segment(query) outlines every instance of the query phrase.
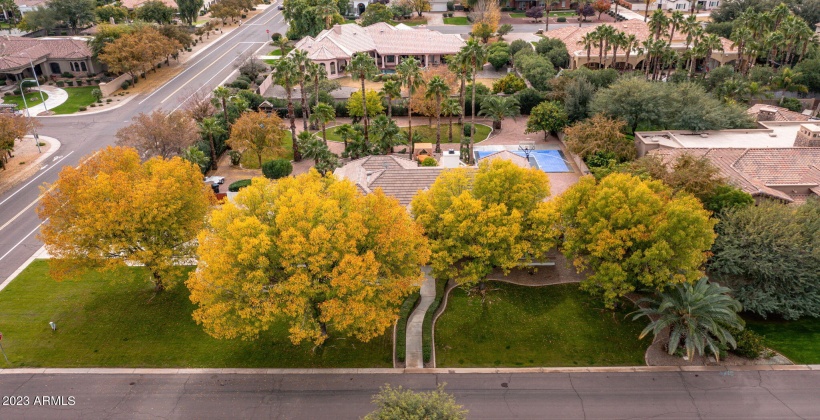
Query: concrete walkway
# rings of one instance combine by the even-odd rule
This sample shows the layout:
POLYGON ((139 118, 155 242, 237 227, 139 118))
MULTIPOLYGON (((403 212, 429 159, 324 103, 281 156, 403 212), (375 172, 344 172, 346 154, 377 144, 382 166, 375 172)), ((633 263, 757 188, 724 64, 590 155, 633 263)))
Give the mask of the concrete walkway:
MULTIPOLYGON (((32 116, 36 116, 42 113, 46 112, 46 106, 49 111, 65 102, 68 98, 68 94, 65 90, 52 86, 45 85, 40 87, 41 91, 49 95, 45 102, 45 106, 42 104, 28 108, 28 112, 32 116)), ((37 88, 33 88, 32 90, 37 90, 37 88)))
POLYGON ((423 368, 424 363, 422 345, 422 339, 423 321, 427 310, 435 298, 435 279, 430 275, 431 267, 425 266, 421 268, 424 273, 425 278, 420 291, 421 299, 419 304, 410 316, 408 320, 406 332, 406 368, 423 368))

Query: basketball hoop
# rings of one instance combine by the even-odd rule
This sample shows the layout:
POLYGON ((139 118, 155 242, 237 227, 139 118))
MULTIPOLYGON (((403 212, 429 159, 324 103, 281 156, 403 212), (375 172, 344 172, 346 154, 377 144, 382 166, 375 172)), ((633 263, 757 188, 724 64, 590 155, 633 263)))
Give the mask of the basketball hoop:
POLYGON ((529 161, 530 153, 534 150, 535 142, 531 141, 526 141, 524 142, 520 142, 518 146, 518 150, 523 152, 524 153, 526 157, 529 161))

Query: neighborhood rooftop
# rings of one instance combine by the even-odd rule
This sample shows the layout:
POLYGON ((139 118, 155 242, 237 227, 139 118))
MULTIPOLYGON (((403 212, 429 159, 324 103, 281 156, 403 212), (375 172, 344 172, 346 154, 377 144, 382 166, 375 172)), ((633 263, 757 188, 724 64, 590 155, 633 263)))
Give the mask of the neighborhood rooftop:
POLYGON ((755 129, 718 130, 713 131, 695 132, 685 130, 641 132, 637 132, 635 139, 639 155, 644 155, 650 150, 661 148, 786 148, 794 146, 799 131, 807 127, 816 129, 820 126, 815 122, 786 121, 788 122, 768 121, 757 123, 763 128, 755 129))
POLYGON ((444 168, 438 167, 421 167, 414 161, 394 155, 378 156, 374 155, 354 160, 335 170, 334 175, 340 178, 344 178, 354 182, 362 193, 368 194, 379 188, 387 195, 398 199, 401 204, 405 206, 409 204, 414 196, 420 191, 430 187, 444 168))

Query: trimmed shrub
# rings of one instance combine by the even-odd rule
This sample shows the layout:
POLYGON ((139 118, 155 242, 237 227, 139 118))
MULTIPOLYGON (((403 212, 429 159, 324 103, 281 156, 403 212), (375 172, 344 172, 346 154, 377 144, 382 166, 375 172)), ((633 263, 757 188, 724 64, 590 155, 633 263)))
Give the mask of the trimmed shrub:
POLYGON ((285 177, 291 174, 293 169, 292 165, 290 161, 286 159, 275 159, 270 161, 264 162, 262 165, 262 171, 264 176, 269 179, 277 179, 285 177))
POLYGON ((450 0, 452 1, 448 1, 446 4, 447 11, 454 11, 454 1, 450 0))
POLYGON ((79 107, 79 111, 86 111, 87 109, 87 107, 79 107))
POLYGON ((74 75, 68 72, 63 72, 61 75, 61 77, 66 78, 73 78, 74 76, 74 75))
POLYGON ((462 129, 463 133, 463 137, 464 135, 466 137, 471 135, 471 128, 473 133, 475 132, 475 129, 473 128, 471 123, 464 123, 462 129))
POLYGON ((432 157, 427 157, 421 162, 421 166, 426 167, 434 167, 438 166, 436 160, 432 157))
POLYGON ((124 90, 126 90, 131 86, 131 82, 127 80, 121 84, 121 88, 124 90))
POLYGON ((70 86, 74 86, 74 82, 70 80, 66 82, 67 86, 72 87, 70 86))
POLYGON ((496 80, 493 84, 493 93, 498 93, 502 92, 506 94, 512 94, 527 88, 526 83, 523 79, 518 76, 514 74, 510 73, 500 79, 496 80))
POLYGON ((230 184, 228 188, 229 193, 230 192, 237 192, 241 189, 243 188, 251 185, 252 181, 251 179, 243 179, 230 184))
POLYGON ((230 84, 230 88, 231 87, 243 90, 248 89, 249 85, 249 83, 243 80, 236 80, 230 84))
POLYGON ((766 348, 765 343, 765 337, 758 334, 748 329, 741 330, 743 331, 732 330, 730 331, 733 337, 735 338, 737 346, 732 352, 740 356, 751 359, 758 358, 766 348))
POLYGON ((83 85, 83 81, 79 79, 76 80, 77 86, 81 86, 83 85))
POLYGON ((566 17, 561 16, 557 18, 557 22, 562 23, 566 22, 567 21, 566 17))

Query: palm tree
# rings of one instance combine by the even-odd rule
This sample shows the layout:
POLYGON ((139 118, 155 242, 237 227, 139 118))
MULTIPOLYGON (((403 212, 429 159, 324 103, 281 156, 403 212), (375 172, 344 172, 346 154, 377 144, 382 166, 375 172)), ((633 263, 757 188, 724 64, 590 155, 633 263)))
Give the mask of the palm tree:
POLYGON ((354 54, 354 55, 347 69, 350 73, 352 77, 360 79, 361 85, 361 91, 364 128, 364 135, 365 143, 367 143, 369 139, 368 126, 368 117, 366 100, 365 81, 370 79, 378 73, 378 68, 375 59, 365 52, 364 52, 354 54))
POLYGON ((343 124, 335 128, 335 133, 343 140, 345 151, 348 147, 348 139, 354 136, 358 131, 350 124, 343 124))
POLYGON ((687 17, 680 27, 680 31, 687 34, 685 45, 688 51, 690 45, 694 40, 695 36, 699 36, 699 32, 702 28, 700 24, 697 20, 696 16, 692 15, 692 16, 687 17))
POLYGON ((684 23, 686 19, 682 12, 678 11, 674 11, 671 16, 668 20, 669 26, 669 43, 671 44, 676 29, 680 28, 683 23, 684 23))
POLYGON ((372 125, 374 136, 377 140, 374 141, 380 154, 386 154, 392 151, 393 146, 400 144, 400 135, 401 131, 395 121, 384 115, 378 115, 373 121, 372 125))
POLYGON ((284 58, 286 55, 286 50, 289 40, 286 36, 282 36, 276 41, 275 41, 278 47, 280 52, 280 56, 284 58))
POLYGON ((230 124, 228 116, 227 107, 227 99, 231 96, 231 92, 226 87, 222 86, 218 86, 213 92, 213 97, 221 102, 224 120, 225 122, 225 127, 230 128, 230 124))
POLYGON ((399 82, 392 80, 388 80, 384 82, 381 92, 379 93, 387 99, 388 112, 387 114, 388 118, 392 118, 392 102, 394 98, 401 98, 401 85, 399 82))
POLYGON ((434 98, 436 102, 436 118, 437 122, 436 143, 435 153, 441 153, 441 129, 440 125, 442 101, 442 97, 447 97, 450 92, 450 86, 438 75, 432 78, 428 83, 426 92, 425 93, 425 97, 429 99, 434 98))
POLYGON ((595 43, 595 35, 591 32, 582 36, 578 43, 580 45, 586 50, 587 56, 587 65, 589 64, 591 56, 591 50, 595 43))
POLYGON ((608 53, 609 47, 612 42, 616 32, 615 28, 610 25, 602 25, 596 28, 600 30, 601 44, 603 51, 603 59, 601 67, 605 69, 608 53))
POLYGON ((448 60, 448 69, 459 77, 460 81, 459 96, 459 100, 462 110, 458 115, 458 123, 462 125, 463 121, 462 117, 465 106, 465 88, 466 80, 470 74, 469 60, 460 50, 456 55, 452 57, 452 60, 448 60))
POLYGON ((517 99, 513 96, 505 97, 489 95, 482 100, 479 115, 488 117, 493 120, 493 129, 502 129, 501 122, 507 117, 515 118, 520 115, 520 107, 517 99))
POLYGON ((738 59, 735 68, 735 72, 742 72, 744 68, 744 60, 743 60, 745 48, 751 40, 752 34, 751 30, 744 25, 738 25, 732 32, 730 38, 733 42, 731 46, 737 49, 738 55, 738 59))
POLYGON ((315 124, 319 124, 321 127, 323 140, 326 145, 327 143, 326 130, 326 126, 328 122, 335 120, 335 108, 329 104, 323 103, 317 103, 314 107, 311 116, 311 121, 315 124))
POLYGON ((599 47, 599 58, 598 60, 599 68, 603 68, 603 49, 604 43, 603 32, 602 27, 606 25, 597 26, 596 29, 590 33, 594 42, 596 43, 593 45, 599 47))
POLYGON ((615 68, 617 60, 617 52, 619 47, 625 47, 626 37, 625 33, 616 30, 610 39, 612 45, 613 53, 612 62, 610 67, 615 68))
POLYGON ((412 156, 414 147, 412 132, 412 97, 416 90, 424 84, 418 60, 413 57, 409 57, 399 63, 396 70, 402 85, 408 89, 408 140, 410 138, 408 150, 409 155, 412 156))
POLYGON ((663 32, 669 25, 668 24, 669 21, 666 17, 665 13, 661 9, 656 9, 652 16, 649 20, 648 24, 650 31, 650 37, 656 39, 660 39, 663 32))
POLYGON ((546 9, 545 24, 545 28, 544 32, 545 36, 549 29, 549 22, 550 14, 552 7, 556 4, 558 4, 558 1, 554 0, 545 0, 544 5, 545 3, 546 9))
POLYGON ((302 113, 303 131, 308 131, 308 122, 310 109, 307 105, 307 96, 304 87, 307 76, 307 71, 308 63, 312 63, 309 59, 305 50, 295 49, 291 54, 291 58, 298 68, 298 82, 300 89, 300 94, 302 113))
POLYGON ((645 5, 644 22, 647 22, 647 20, 649 12, 649 6, 652 2, 653 4, 655 0, 645 0, 645 5))
POLYGON ((444 115, 448 116, 449 133, 448 134, 448 142, 452 144, 453 138, 453 122, 452 115, 461 115, 463 109, 457 100, 453 98, 447 98, 442 104, 441 110, 444 115))
POLYGON ((668 354, 673 354, 682 343, 690 360, 696 351, 702 356, 706 354, 707 347, 719 360, 719 344, 728 344, 735 349, 736 343, 729 329, 743 330, 744 324, 742 320, 736 313, 742 309, 742 305, 730 296, 731 290, 714 283, 709 283, 705 277, 693 285, 687 283, 677 286, 668 293, 660 293, 660 299, 644 299, 640 301, 649 303, 649 307, 642 308, 635 312, 634 320, 644 317, 650 318, 650 322, 639 337, 644 338, 651 331, 655 337, 669 330, 668 354))
POLYGON ((323 80, 327 79, 327 74, 325 66, 314 63, 310 61, 307 67, 307 71, 306 71, 308 79, 312 80, 314 85, 314 106, 319 103, 320 83, 323 80))
POLYGON ((302 160, 299 151, 296 132, 295 117, 292 94, 293 87, 298 83, 299 77, 297 64, 290 58, 283 57, 276 61, 273 73, 277 83, 284 88, 286 94, 288 114, 288 118, 290 122, 290 129, 292 137, 292 144, 294 159, 297 163, 302 160))
POLYGON ((474 155, 473 151, 474 143, 474 133, 476 109, 475 105, 476 87, 476 78, 479 66, 483 67, 483 66, 487 59, 487 51, 485 47, 478 43, 478 41, 474 39, 470 39, 462 49, 466 57, 470 61, 472 70, 472 82, 471 113, 471 123, 469 153, 470 164, 472 164, 474 160, 474 155))
POLYGON ((212 170, 217 170, 217 158, 216 147, 214 137, 223 134, 225 130, 214 117, 209 117, 204 119, 199 125, 201 135, 207 137, 209 140, 211 160, 211 164, 210 166, 212 170))
POLYGON ((699 44, 703 50, 705 56, 705 60, 707 65, 714 51, 722 51, 724 50, 722 42, 719 36, 715 34, 709 34, 702 39, 699 44))
POLYGON ((625 69, 627 69, 629 64, 630 57, 633 49, 639 44, 637 38, 635 34, 630 34, 625 36, 624 42, 624 46, 626 55, 626 62, 625 69))
POLYGON ((769 12, 769 16, 773 21, 772 31, 777 31, 784 19, 791 15, 791 12, 786 4, 782 3, 775 7, 769 12))
MULTIPOLYGON (((785 67, 774 77, 772 85, 781 90, 794 92, 807 93, 808 89, 805 85, 797 83, 802 74, 791 69, 792 68, 785 67)), ((780 106, 785 99, 785 95, 781 95, 780 106)))

